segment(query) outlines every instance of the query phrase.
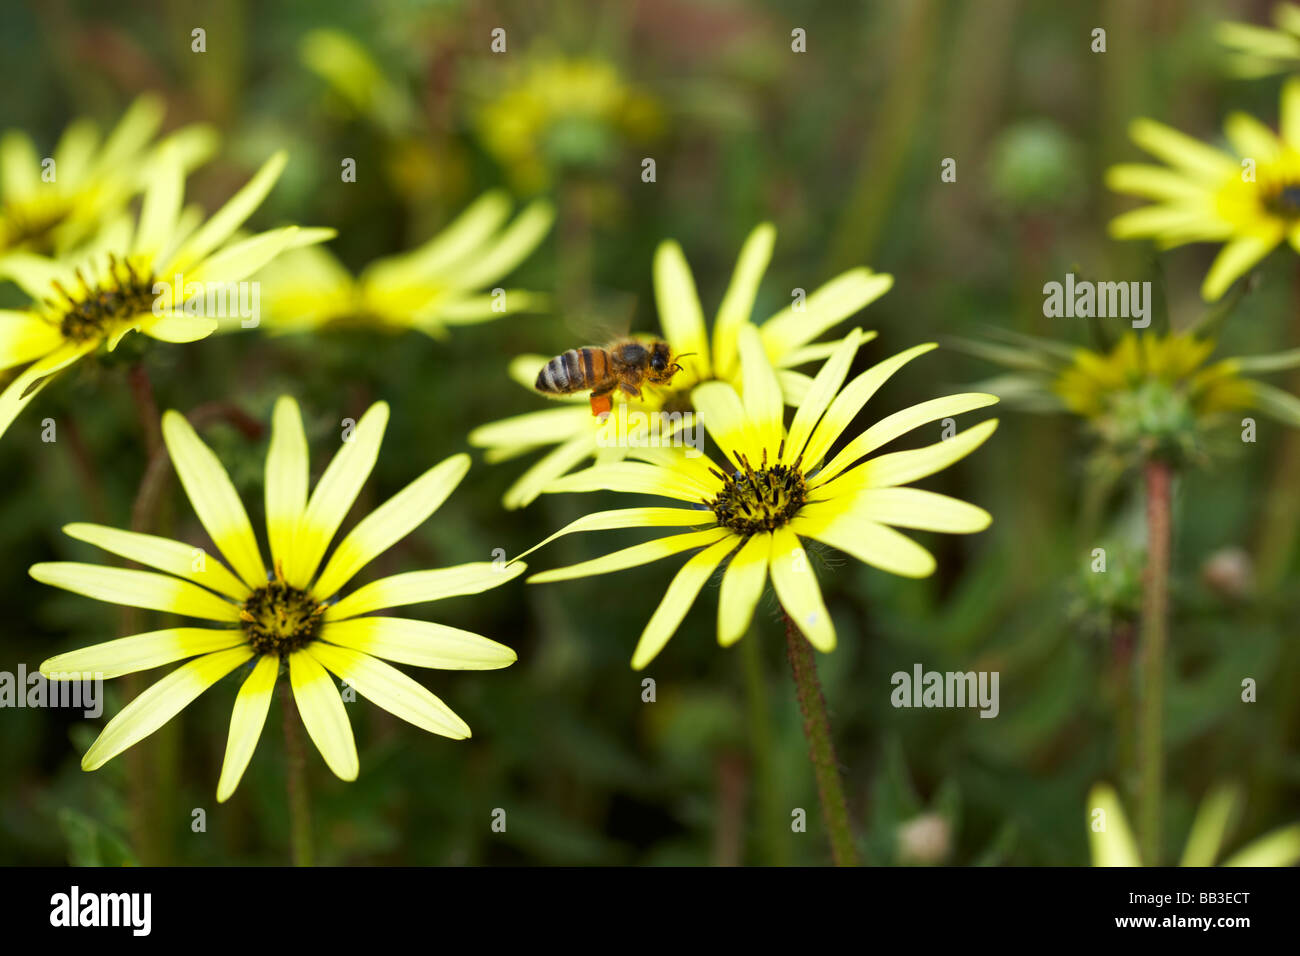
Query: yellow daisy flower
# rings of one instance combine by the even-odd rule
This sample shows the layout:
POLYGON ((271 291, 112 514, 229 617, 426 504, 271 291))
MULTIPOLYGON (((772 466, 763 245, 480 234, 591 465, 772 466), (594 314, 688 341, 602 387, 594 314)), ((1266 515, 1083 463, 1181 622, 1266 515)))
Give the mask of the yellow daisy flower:
POLYGON ((552 205, 541 200, 531 204, 506 226, 511 204, 503 192, 485 193, 440 233, 414 250, 372 262, 355 279, 333 255, 321 247, 298 248, 280 257, 261 275, 262 303, 268 314, 266 325, 273 332, 309 331, 332 326, 361 326, 390 331, 417 329, 440 339, 451 326, 482 323, 512 313, 544 308, 547 300, 541 294, 519 290, 482 291, 517 267, 542 241, 554 220, 552 205))
POLYGON ((370 582, 341 597, 340 592, 363 567, 426 520, 461 482, 470 464, 467 454, 455 455, 433 467, 354 526, 320 569, 323 557, 375 464, 390 410, 382 401, 370 407, 308 496, 309 468, 307 444, 297 403, 285 396, 276 403, 265 471, 266 534, 272 561, 265 563, 248 516, 225 469, 183 416, 171 410, 163 416, 162 431, 172 463, 199 519, 227 564, 184 542, 92 524, 68 524, 66 534, 157 571, 132 570, 71 562, 40 563, 29 571, 40 582, 100 600, 175 614, 217 625, 174 627, 119 639, 55 656, 40 666, 49 679, 111 678, 186 660, 114 716, 82 759, 82 769, 93 771, 163 725, 202 692, 236 670, 242 673, 216 798, 223 802, 233 793, 257 745, 278 675, 285 669, 304 726, 332 771, 343 780, 355 780, 360 766, 350 725, 332 673, 382 708, 426 731, 456 739, 469 738, 471 729, 436 696, 380 658, 415 666, 445 669, 496 669, 515 661, 512 649, 470 632, 420 620, 372 615, 375 611, 486 591, 514 578, 522 568, 482 562, 399 574, 370 582))
POLYGON ((995 396, 969 392, 928 401, 883 418, 829 454, 864 404, 903 365, 937 346, 924 344, 882 361, 841 388, 863 333, 855 331, 839 344, 813 381, 787 430, 783 423, 784 402, 779 381, 758 330, 746 325, 739 331, 743 392, 724 382, 707 382, 694 389, 696 408, 726 461, 689 456, 682 447, 635 448, 632 460, 594 466, 551 482, 546 492, 612 491, 661 496, 688 503, 685 507, 643 507, 601 512, 578 519, 537 546, 573 532, 641 527, 688 527, 693 530, 661 537, 591 560, 532 576, 535 583, 604 574, 691 551, 642 634, 631 663, 641 670, 661 651, 714 571, 728 560, 719 595, 717 636, 722 647, 735 643, 746 632, 768 576, 787 615, 815 648, 826 653, 835 648, 835 631, 803 547, 803 538, 826 544, 881 570, 908 577, 927 577, 936 567, 931 555, 895 527, 954 533, 978 533, 992 521, 987 511, 953 498, 903 485, 935 473, 968 455, 995 431, 997 419, 985 421, 935 445, 871 457, 872 452, 921 425, 996 403, 995 396))
POLYGON ((95 123, 85 118, 68 125, 50 156, 43 158, 28 135, 12 129, 0 137, 0 256, 18 250, 57 255, 64 254, 83 241, 151 181, 153 165, 165 148, 177 149, 185 172, 204 162, 215 150, 216 136, 209 126, 197 124, 185 127, 151 148, 150 144, 162 123, 163 107, 160 98, 148 94, 137 99, 102 144, 95 123))
POLYGON ((276 154, 215 214, 205 221, 197 207, 182 208, 184 180, 182 156, 171 148, 159 159, 144 197, 137 225, 125 214, 114 219, 72 257, 58 260, 29 253, 15 253, 0 259, 0 274, 12 279, 33 299, 32 305, 22 310, 0 311, 0 370, 27 365, 0 395, 0 436, 29 402, 61 371, 102 346, 111 352, 128 332, 139 331, 159 341, 182 343, 202 339, 217 329, 217 319, 205 314, 208 289, 232 287, 257 271, 282 251, 297 244, 317 242, 334 235, 332 230, 285 227, 230 242, 232 235, 260 204, 287 163, 285 153, 276 154))
POLYGON ((1272 17, 1276 29, 1262 28, 1249 23, 1223 22, 1216 25, 1216 35, 1219 42, 1231 51, 1226 61, 1227 73, 1242 78, 1256 78, 1295 70, 1300 64, 1300 5, 1283 1, 1273 6, 1272 17))
POLYGON ((1105 182, 1115 191, 1154 200, 1154 204, 1119 215, 1110 224, 1111 235, 1121 239, 1152 238, 1165 248, 1192 242, 1225 243, 1202 282, 1202 296, 1210 302, 1219 299, 1230 285, 1284 241, 1300 251, 1300 78, 1293 78, 1284 85, 1281 100, 1280 133, 1276 133, 1254 118, 1239 111, 1228 116, 1224 132, 1235 154, 1211 147, 1150 119, 1137 119, 1130 127, 1130 137, 1143 149, 1170 165, 1121 164, 1109 168, 1105 182))
POLYGON ((518 190, 531 193, 547 188, 560 167, 601 165, 609 160, 621 142, 638 143, 649 142, 661 134, 664 124, 661 107, 653 97, 628 83, 614 64, 594 57, 568 57, 541 54, 526 57, 522 66, 512 70, 504 87, 478 112, 475 125, 485 149, 506 169, 518 190))
POLYGON ((1197 451, 1201 433, 1217 425, 1229 412, 1256 410, 1293 427, 1300 427, 1300 398, 1246 375, 1279 371, 1300 366, 1300 349, 1266 355, 1211 359, 1217 345, 1214 339, 1191 331, 1165 333, 1127 331, 1110 350, 1097 351, 1051 340, 1014 336, 1019 346, 980 342, 962 343, 973 353, 994 362, 1015 367, 1015 373, 983 383, 983 387, 1007 400, 1040 411, 1067 411, 1081 417, 1114 450, 1147 458, 1154 456, 1184 457, 1197 451))
MULTIPOLYGON (((709 335, 691 271, 678 242, 661 242, 654 259, 654 287, 663 336, 682 367, 668 388, 643 387, 641 400, 633 400, 616 390, 613 401, 626 403, 629 411, 654 415, 666 411, 691 411, 696 388, 702 383, 716 381, 739 383, 738 339, 740 331, 749 326, 759 283, 771 258, 776 232, 771 224, 761 224, 747 238, 709 335)), ((562 407, 527 413, 477 428, 469 435, 469 444, 487 449, 487 460, 496 462, 555 446, 506 491, 504 506, 514 509, 530 504, 550 482, 592 457, 608 462, 624 456, 627 444, 616 439, 621 417, 613 413, 602 422, 592 417, 586 393, 577 393, 562 407)), ((797 404, 807 392, 812 380, 794 368, 827 358, 839 345, 838 341, 813 343, 813 339, 885 294, 892 286, 894 277, 861 267, 844 272, 811 293, 804 301, 791 304, 763 322, 758 331, 787 403, 797 404)), ((521 356, 511 365, 510 376, 530 391, 549 356, 521 356)), ((860 335, 860 344, 875 338, 874 331, 860 335)))

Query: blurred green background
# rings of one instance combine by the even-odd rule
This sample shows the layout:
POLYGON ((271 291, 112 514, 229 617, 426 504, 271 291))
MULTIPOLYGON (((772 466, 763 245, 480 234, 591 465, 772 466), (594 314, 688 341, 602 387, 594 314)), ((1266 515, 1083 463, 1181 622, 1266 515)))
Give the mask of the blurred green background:
MULTIPOLYGON (((1131 204, 1101 186, 1106 165, 1139 159, 1124 130, 1140 114, 1212 140, 1229 108, 1275 123, 1279 80, 1227 80, 1210 29, 1222 17, 1265 23, 1269 3, 901 0, 846 4, 671 0, 619 3, 305 2, 38 2, 0 10, 0 126, 25 128, 46 151, 72 117, 90 115, 108 127, 139 92, 155 89, 168 100, 168 127, 208 120, 223 134, 219 156, 191 176, 189 192, 211 211, 275 148, 290 150, 289 168, 251 225, 290 221, 339 229, 331 248, 352 268, 419 243, 490 186, 554 198, 556 229, 508 284, 555 294, 553 314, 509 317, 449 337, 342 333, 276 338, 255 331, 149 350, 144 358, 164 409, 230 401, 265 425, 277 394, 295 394, 306 415, 316 474, 333 452, 338 421, 383 398, 394 411, 379 463, 350 521, 465 444, 472 427, 545 405, 505 376, 511 356, 583 345, 586 324, 657 330, 649 267, 661 239, 680 240, 712 317, 744 236, 764 219, 778 226, 777 249, 754 314, 760 319, 854 264, 894 274, 894 290, 843 326, 879 330, 856 369, 922 341, 1001 327, 1087 343, 1082 321, 1042 317, 1042 285, 1071 271, 1121 280, 1152 277, 1151 247, 1108 240, 1105 221, 1131 204), (606 62, 640 97, 636 122, 557 123, 526 169, 491 150, 483 116, 518 71, 549 55, 606 62), (303 62, 303 39, 321 27, 346 33, 382 66, 386 96, 359 105, 303 62), (340 157, 357 158, 357 183, 339 183, 340 157), (192 28, 207 30, 207 53, 190 52, 192 28), (489 52, 495 27, 507 30, 507 53, 489 52), (940 182, 945 157, 957 159, 957 182, 940 182), (792 29, 806 30, 807 53, 791 52, 792 29), (1107 52, 1089 49, 1096 26, 1107 29, 1107 52), (640 181, 645 156, 656 159, 657 182, 640 181)), ((363 772, 353 785, 336 781, 313 750, 309 757, 318 860, 346 864, 820 864, 830 860, 774 600, 769 592, 746 639, 725 652, 714 641, 716 586, 707 588, 666 650, 643 675, 627 667, 635 641, 676 567, 670 563, 540 588, 523 584, 406 612, 475 630, 517 648, 519 663, 498 673, 411 671, 474 727, 465 743, 426 735, 362 700, 350 706, 363 772), (807 810, 808 833, 791 833, 792 809, 807 810), (507 832, 491 832, 493 809, 508 811, 507 832), (657 681, 657 702, 641 701, 645 676, 657 681)), ((940 561, 934 578, 908 582, 825 553, 817 571, 839 633, 839 650, 819 659, 853 818, 870 863, 1087 864, 1086 791, 1097 779, 1116 782, 1133 816, 1132 649, 1143 531, 1136 479, 1109 500, 1101 541, 1078 536, 1088 444, 1075 421, 1002 411, 1003 427, 980 452, 924 485, 988 507, 995 525, 970 539, 919 535, 940 561), (919 662, 931 670, 999 670, 1002 713, 984 721, 972 710, 894 710, 889 675, 919 662), (1095 546, 1108 547, 1108 575, 1087 571, 1095 546)), ((1261 418, 1258 439, 1177 485, 1165 857, 1176 858, 1198 801, 1215 782, 1238 781, 1247 795, 1230 847, 1300 816, 1295 545, 1300 499, 1298 438, 1261 418), (1259 703, 1240 702, 1242 678, 1258 680, 1259 703)), ((289 859, 280 710, 275 707, 243 785, 225 806, 214 797, 235 685, 228 677, 151 738, 93 775, 77 765, 99 725, 61 711, 0 711, 0 863, 281 864, 289 859), (192 809, 207 810, 207 832, 191 832, 192 809)), ((126 527, 146 456, 123 365, 84 363, 37 401, 0 442, 0 670, 124 633, 119 609, 32 583, 25 570, 37 560, 101 558, 58 530, 80 519, 126 527), (59 422, 59 442, 40 442, 44 417, 59 422)), ((367 569, 373 575, 516 554, 583 512, 623 504, 602 496, 550 496, 517 513, 499 504, 524 462, 485 465, 478 453, 468 480, 430 522, 367 569)), ((1290 252, 1276 253, 1223 332, 1226 355, 1300 346, 1290 252)), ((993 374, 993 367, 945 348, 899 374, 865 413, 892 411, 993 374)), ((258 517, 266 440, 217 423, 203 431, 258 517)), ((1197 289, 1215 249, 1192 246, 1160 257, 1175 325, 1201 314, 1197 289)), ((535 570, 583 559, 640 535, 566 538, 529 559, 535 570)), ((202 532, 173 480, 156 531, 199 541, 202 532)), ((122 680, 109 683, 108 716, 124 703, 122 680)))

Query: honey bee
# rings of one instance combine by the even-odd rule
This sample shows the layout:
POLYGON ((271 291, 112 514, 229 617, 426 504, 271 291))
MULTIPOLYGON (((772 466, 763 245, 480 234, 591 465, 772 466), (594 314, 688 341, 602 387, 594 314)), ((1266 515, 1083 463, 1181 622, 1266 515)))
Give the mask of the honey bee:
POLYGON ((612 406, 611 394, 616 388, 633 398, 641 398, 641 384, 666 385, 682 367, 672 359, 669 344, 659 339, 648 344, 629 339, 616 342, 605 349, 590 346, 569 350, 549 361, 538 375, 535 385, 537 390, 547 394, 567 394, 591 388, 590 402, 593 416, 600 417, 608 413, 612 406))

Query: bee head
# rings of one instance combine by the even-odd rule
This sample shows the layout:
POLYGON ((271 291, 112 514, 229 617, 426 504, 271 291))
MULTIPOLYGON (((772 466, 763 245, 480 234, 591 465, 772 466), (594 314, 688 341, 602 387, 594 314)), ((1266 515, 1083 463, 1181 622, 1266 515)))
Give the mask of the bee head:
POLYGON ((665 342, 660 341, 655 343, 652 348, 650 362, 651 369, 657 373, 662 373, 669 367, 670 361, 670 350, 669 345, 665 342))

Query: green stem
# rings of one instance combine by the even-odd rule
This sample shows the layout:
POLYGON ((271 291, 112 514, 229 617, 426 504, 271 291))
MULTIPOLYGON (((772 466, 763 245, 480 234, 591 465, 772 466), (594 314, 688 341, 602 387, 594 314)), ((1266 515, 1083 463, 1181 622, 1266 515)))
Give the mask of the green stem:
POLYGON ((742 650, 746 702, 749 721, 749 734, 754 772, 756 804, 761 858, 764 864, 779 866, 788 864, 788 841, 783 838, 784 829, 779 808, 776 776, 773 771, 773 737, 761 648, 757 639, 748 635, 742 641, 742 650))
POLYGON ((291 826, 291 841, 293 865, 301 867, 313 867, 312 832, 310 802, 307 784, 305 755, 298 722, 299 718, 287 685, 281 681, 280 696, 282 705, 286 755, 286 769, 288 804, 291 826))
POLYGON ((858 866, 858 858, 832 740, 828 715, 817 672, 813 649, 789 617, 785 615, 787 649, 803 718, 804 733, 809 743, 810 754, 835 865, 840 866, 858 866))
POLYGON ((1142 856, 1147 865, 1159 865, 1161 842, 1161 820, 1164 759, 1162 733, 1164 669, 1168 627, 1171 538, 1171 493, 1172 471, 1168 463, 1154 459, 1146 464, 1147 565, 1144 586, 1142 626, 1139 758, 1141 769, 1140 827, 1142 856))

